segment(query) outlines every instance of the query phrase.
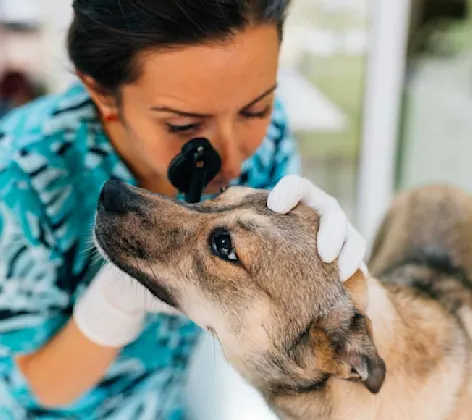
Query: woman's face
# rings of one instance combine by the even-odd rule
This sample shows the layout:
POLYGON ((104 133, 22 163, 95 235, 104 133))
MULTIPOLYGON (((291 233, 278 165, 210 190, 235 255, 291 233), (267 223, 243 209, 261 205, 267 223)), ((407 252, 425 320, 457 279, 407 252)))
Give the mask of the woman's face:
POLYGON ((256 26, 237 34, 230 40, 225 42, 184 47, 172 50, 143 52, 139 58, 140 77, 135 83, 125 85, 122 91, 121 102, 117 109, 120 115, 119 127, 108 127, 113 141, 127 143, 116 145, 123 150, 124 158, 132 168, 139 167, 145 177, 166 177, 168 167, 171 161, 180 151, 184 143, 195 137, 207 137, 222 157, 222 170, 206 192, 214 192, 221 185, 239 176, 242 162, 253 154, 262 142, 270 121, 276 83, 280 39, 275 26, 256 26))

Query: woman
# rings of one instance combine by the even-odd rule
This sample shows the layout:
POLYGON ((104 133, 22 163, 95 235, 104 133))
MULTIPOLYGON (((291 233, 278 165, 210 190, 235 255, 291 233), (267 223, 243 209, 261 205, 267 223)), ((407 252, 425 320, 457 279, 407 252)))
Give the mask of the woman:
POLYGON ((300 169, 294 141, 290 136, 282 107, 275 95, 277 63, 288 0, 177 0, 101 0, 74 0, 74 18, 68 37, 68 51, 81 81, 60 95, 43 98, 18 110, 4 120, 0 129, 0 330, 1 368, 0 399, 6 418, 23 419, 79 418, 84 419, 183 419, 182 395, 188 358, 200 332, 196 326, 178 314, 161 313, 164 307, 136 282, 118 284, 105 266, 88 251, 96 204, 103 183, 112 176, 168 196, 178 195, 166 177, 167 166, 185 142, 194 137, 208 137, 223 159, 222 169, 205 193, 212 195, 227 183, 273 189, 268 204, 273 211, 286 212, 302 200, 320 210, 319 253, 326 262, 338 258, 341 277, 346 278, 360 266, 365 247, 334 199, 299 177, 283 177, 300 169))

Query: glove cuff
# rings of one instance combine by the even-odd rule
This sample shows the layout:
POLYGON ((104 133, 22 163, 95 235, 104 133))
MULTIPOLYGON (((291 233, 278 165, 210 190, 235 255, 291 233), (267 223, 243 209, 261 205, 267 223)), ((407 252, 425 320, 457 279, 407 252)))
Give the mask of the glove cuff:
MULTIPOLYGON (((125 305, 118 305, 113 298, 114 294, 110 292, 110 287, 117 286, 109 281, 104 274, 99 274, 92 282, 91 284, 75 305, 73 313, 73 317, 78 327, 87 338, 99 345, 107 347, 121 347, 126 345, 135 340, 142 330, 146 315, 144 311, 133 311, 126 308, 125 305)), ((129 297, 125 295, 125 299, 129 297)))

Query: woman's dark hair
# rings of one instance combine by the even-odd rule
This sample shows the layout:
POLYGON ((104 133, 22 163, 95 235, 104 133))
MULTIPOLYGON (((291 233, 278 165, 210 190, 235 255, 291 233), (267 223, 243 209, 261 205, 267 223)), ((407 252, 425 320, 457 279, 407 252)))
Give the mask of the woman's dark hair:
POLYGON ((92 77, 105 90, 116 93, 122 84, 133 82, 140 75, 135 60, 138 53, 155 48, 172 48, 178 46, 197 44, 226 40, 250 24, 274 24, 279 28, 280 37, 290 0, 73 0, 74 17, 68 33, 68 53, 77 71, 92 77))

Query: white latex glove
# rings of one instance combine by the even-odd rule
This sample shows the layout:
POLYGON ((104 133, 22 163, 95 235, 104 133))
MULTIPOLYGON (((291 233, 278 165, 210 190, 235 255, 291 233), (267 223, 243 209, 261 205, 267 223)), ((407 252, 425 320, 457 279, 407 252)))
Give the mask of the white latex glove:
POLYGON ((180 312, 161 301, 150 293, 145 287, 110 263, 106 263, 96 275, 89 286, 74 307, 73 317, 78 327, 87 338, 100 345, 110 347, 121 347, 135 340, 140 333, 147 313, 151 312, 158 313, 180 314, 180 312))
POLYGON ((364 239, 352 226, 335 198, 329 195, 317 187, 307 179, 294 175, 287 175, 279 181, 269 195, 267 205, 272 211, 284 214, 289 212, 301 202, 317 211, 320 216, 320 224, 317 238, 319 255, 323 262, 328 263, 333 262, 337 257, 341 281, 345 281, 349 278, 359 269, 363 270, 367 275, 367 270, 363 261, 366 250, 366 243, 364 239))

